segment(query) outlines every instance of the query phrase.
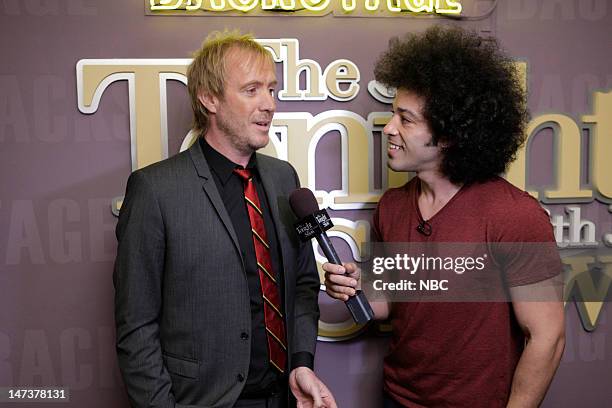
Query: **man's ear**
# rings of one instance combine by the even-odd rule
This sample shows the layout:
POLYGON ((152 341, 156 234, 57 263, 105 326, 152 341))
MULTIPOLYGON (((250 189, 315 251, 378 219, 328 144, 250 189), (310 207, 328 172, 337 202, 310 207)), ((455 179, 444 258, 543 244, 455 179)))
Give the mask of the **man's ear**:
POLYGON ((439 137, 438 140, 436 144, 436 146, 440 147, 441 149, 446 148, 450 145, 449 141, 445 139, 443 140, 442 141, 439 137))
POLYGON ((219 99, 215 96, 207 92, 199 92, 198 95, 198 99, 207 110, 211 113, 216 113, 219 103, 219 99))
POLYGON ((429 147, 438 147, 442 149, 448 147, 449 145, 448 141, 443 138, 439 137, 435 138, 432 134, 432 137, 430 141, 424 146, 429 147))

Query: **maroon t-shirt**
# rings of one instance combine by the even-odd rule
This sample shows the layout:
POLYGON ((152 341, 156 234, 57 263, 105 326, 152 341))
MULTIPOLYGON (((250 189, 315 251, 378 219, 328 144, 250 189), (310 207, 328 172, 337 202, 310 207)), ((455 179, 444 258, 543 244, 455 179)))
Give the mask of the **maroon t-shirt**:
MULTIPOLYGON (((384 388, 395 400, 407 407, 504 407, 508 399, 514 371, 524 345, 524 337, 517 323, 510 303, 469 303, 396 302, 392 304, 390 317, 393 331, 389 351, 384 360, 384 388)), ((553 242, 554 237, 548 216, 536 200, 501 178, 482 183, 465 186, 437 213, 428 221, 432 228, 430 237, 419 233, 416 228, 421 219, 417 203, 420 182, 416 177, 402 187, 388 190, 381 199, 374 215, 374 232, 378 240, 387 242, 553 242)), ((515 268, 504 273, 508 286, 518 286, 538 282, 558 274, 560 270, 529 268, 515 268)))

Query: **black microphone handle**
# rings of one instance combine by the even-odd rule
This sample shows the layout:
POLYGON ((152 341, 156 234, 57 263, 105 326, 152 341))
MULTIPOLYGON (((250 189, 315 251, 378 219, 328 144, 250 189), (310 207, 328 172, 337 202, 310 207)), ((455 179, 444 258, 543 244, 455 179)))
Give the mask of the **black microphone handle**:
MULTIPOLYGON (((361 290, 357 290, 355 295, 350 297, 345 303, 351 314, 354 320, 358 324, 365 324, 374 319, 374 314, 368 301, 364 294, 361 290)), ((330 263, 341 265, 342 264, 329 238, 325 232, 315 237, 324 254, 330 263)))
POLYGON ((316 236, 316 239, 324 254, 330 263, 339 265, 343 265, 337 254, 329 238, 325 232, 320 233, 322 234, 316 236))

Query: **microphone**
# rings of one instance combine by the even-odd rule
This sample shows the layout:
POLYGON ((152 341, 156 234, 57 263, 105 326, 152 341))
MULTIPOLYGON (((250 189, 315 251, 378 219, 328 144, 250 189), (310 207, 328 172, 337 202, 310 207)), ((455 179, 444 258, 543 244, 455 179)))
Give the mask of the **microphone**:
MULTIPOLYGON (((331 228, 333 224, 325 209, 319 210, 318 204, 314 195, 308 188, 301 188, 292 192, 289 197, 289 202, 292 209, 299 221, 295 223, 296 232, 302 241, 306 242, 313 238, 315 238, 329 262, 338 265, 342 264, 330 240, 325 231, 331 228)), ((374 314, 364 294, 361 290, 357 290, 355 295, 350 297, 345 303, 351 314, 354 321, 358 324, 365 324, 374 319, 374 314)))
POLYGON ((430 236, 432 232, 432 227, 430 223, 426 220, 420 219, 419 223, 416 228, 417 231, 423 235, 428 236, 430 236))

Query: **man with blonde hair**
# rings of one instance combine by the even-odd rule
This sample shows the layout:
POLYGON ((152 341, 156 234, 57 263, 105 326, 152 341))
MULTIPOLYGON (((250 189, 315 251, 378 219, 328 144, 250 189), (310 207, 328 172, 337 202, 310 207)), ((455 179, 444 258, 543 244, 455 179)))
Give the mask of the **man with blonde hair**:
POLYGON ((256 153, 269 142, 268 134, 275 109, 274 89, 277 84, 273 60, 268 52, 249 35, 225 32, 214 33, 206 39, 188 69, 188 86, 194 114, 194 130, 201 136, 189 149, 173 157, 134 172, 129 178, 124 202, 117 227, 118 251, 114 274, 118 359, 131 403, 138 407, 287 407, 297 403, 298 407, 336 407, 333 396, 312 371, 319 314, 317 301, 319 281, 311 246, 300 242, 292 231, 293 218, 286 196, 300 185, 296 172, 287 162, 256 153), (295 398, 288 394, 288 383, 295 398))

